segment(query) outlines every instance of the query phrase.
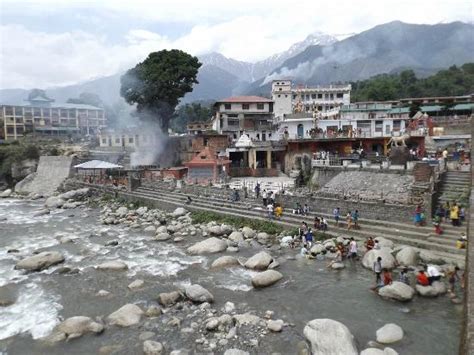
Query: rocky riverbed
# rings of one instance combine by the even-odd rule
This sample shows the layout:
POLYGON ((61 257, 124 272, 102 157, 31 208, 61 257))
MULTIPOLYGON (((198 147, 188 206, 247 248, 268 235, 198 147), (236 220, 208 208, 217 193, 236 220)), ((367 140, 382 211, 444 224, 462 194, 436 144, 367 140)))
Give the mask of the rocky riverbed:
MULTIPOLYGON (((449 354, 457 352, 462 306, 454 303, 441 289, 436 289, 436 297, 423 297, 396 285, 384 299, 370 290, 373 280, 372 273, 363 266, 378 255, 372 253, 359 262, 344 261, 344 269, 326 269, 331 252, 311 260, 298 256, 299 250, 285 248, 284 235, 273 236, 246 228, 240 229, 215 223, 200 225, 193 224, 187 210, 180 208, 171 213, 109 203, 93 209, 83 201, 87 193, 83 191, 50 199, 24 200, 8 198, 0 200, 0 351, 11 354, 47 353, 52 354, 129 354, 133 353, 162 354, 212 353, 217 354, 296 354, 340 352, 347 354, 449 354)), ((421 256, 409 250, 390 245, 380 252, 389 263, 417 264, 421 256)), ((314 249, 327 249, 330 240, 314 249)))

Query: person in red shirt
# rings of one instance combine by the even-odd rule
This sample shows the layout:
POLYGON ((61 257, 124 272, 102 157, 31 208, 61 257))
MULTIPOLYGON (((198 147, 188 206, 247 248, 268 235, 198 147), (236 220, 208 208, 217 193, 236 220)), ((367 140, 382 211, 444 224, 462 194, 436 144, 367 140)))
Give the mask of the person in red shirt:
POLYGON ((383 278, 384 286, 390 285, 393 282, 391 272, 387 269, 383 269, 383 278))
POLYGON ((429 282, 428 278, 425 273, 424 270, 420 270, 416 278, 417 280, 417 284, 421 285, 422 286, 429 286, 429 282))

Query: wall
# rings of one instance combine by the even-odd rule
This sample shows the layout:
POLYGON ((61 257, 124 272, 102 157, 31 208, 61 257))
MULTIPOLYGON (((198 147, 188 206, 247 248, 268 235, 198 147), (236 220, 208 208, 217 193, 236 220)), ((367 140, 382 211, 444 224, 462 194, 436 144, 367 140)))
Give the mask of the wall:
POLYGON ((322 168, 314 168, 314 170, 311 179, 311 183, 313 187, 319 188, 323 186, 328 182, 338 175, 341 171, 341 170, 322 168))

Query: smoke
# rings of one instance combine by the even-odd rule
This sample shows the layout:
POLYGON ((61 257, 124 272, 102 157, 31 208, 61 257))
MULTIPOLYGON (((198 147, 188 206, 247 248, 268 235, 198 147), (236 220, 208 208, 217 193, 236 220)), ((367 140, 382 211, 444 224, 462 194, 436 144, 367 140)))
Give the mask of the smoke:
POLYGON ((300 63, 294 68, 283 67, 277 71, 267 76, 262 83, 261 86, 269 83, 273 80, 283 79, 281 78, 297 79, 304 81, 316 75, 323 69, 322 66, 326 64, 332 64, 336 69, 339 65, 343 65, 359 59, 374 55, 377 49, 377 45, 367 41, 361 44, 350 40, 346 40, 332 45, 322 47, 322 55, 313 60, 304 61, 300 63))

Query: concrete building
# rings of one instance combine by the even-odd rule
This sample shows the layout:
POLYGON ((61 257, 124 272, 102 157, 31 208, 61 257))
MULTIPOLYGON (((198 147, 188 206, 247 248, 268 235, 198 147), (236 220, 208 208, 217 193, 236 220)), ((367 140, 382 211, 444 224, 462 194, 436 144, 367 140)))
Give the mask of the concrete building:
POLYGON ((102 130, 99 134, 99 144, 101 148, 111 148, 115 149, 120 148, 133 150, 141 146, 154 146, 158 138, 154 132, 150 132, 142 129, 134 128, 130 128, 128 129, 116 129, 102 130))
POLYGON ((275 118, 279 121, 285 118, 285 116, 295 113, 308 113, 312 114, 316 117, 329 117, 337 115, 341 106, 350 104, 350 99, 351 85, 334 85, 310 87, 302 87, 304 86, 292 87, 292 80, 274 80, 272 83, 272 96, 275 106, 275 118))
POLYGON ((194 122, 187 124, 187 131, 188 135, 196 135, 201 134, 205 132, 213 130, 212 129, 212 122, 194 122))
POLYGON ((262 141, 271 140, 274 128, 273 121, 273 101, 264 97, 252 96, 236 96, 217 101, 215 104, 216 114, 213 120, 213 129, 220 134, 227 134, 233 141, 237 141, 244 134, 248 136, 251 140, 262 141))
POLYGON ((4 140, 13 140, 21 137, 28 133, 47 135, 60 135, 73 134, 94 135, 106 126, 106 119, 104 109, 90 105, 61 103, 56 103, 45 95, 38 95, 20 103, 4 103, 0 104, 0 119, 4 140))

